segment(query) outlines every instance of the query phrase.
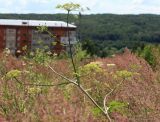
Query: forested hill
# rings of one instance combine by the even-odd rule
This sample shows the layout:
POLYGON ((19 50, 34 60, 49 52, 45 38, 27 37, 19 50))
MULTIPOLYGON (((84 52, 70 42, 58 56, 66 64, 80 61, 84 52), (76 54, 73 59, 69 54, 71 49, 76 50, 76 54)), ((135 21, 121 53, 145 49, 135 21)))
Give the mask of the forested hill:
MULTIPOLYGON (((94 14, 90 15, 82 15, 81 19, 80 30, 82 30, 77 32, 81 32, 80 36, 83 41, 83 45, 84 49, 88 49, 86 50, 93 55, 97 55, 103 57, 104 57, 111 54, 117 50, 123 49, 125 47, 135 50, 139 47, 144 47, 145 42, 154 43, 160 43, 160 15, 151 15, 147 14, 137 15, 123 15, 103 14, 94 14)), ((0 14, 0 18, 7 19, 24 19, 45 20, 56 20, 60 21, 61 20, 66 21, 66 15, 64 14, 0 14)), ((75 23, 79 28, 79 21, 77 17, 75 15, 71 15, 70 23, 75 23)))
MULTIPOLYGON (((156 42, 160 42, 160 15, 121 15, 103 14, 97 14, 93 15, 83 15, 81 19, 82 20, 81 25, 82 39, 101 40, 105 41, 108 40, 114 41, 119 40, 128 41, 126 40, 135 41, 139 41, 156 42)), ((15 14, 0 14, 0 18, 13 19, 26 19, 45 20, 61 20, 65 21, 66 17, 64 14, 15 14)), ((72 22, 78 23, 78 20, 73 15, 71 21, 72 22)))

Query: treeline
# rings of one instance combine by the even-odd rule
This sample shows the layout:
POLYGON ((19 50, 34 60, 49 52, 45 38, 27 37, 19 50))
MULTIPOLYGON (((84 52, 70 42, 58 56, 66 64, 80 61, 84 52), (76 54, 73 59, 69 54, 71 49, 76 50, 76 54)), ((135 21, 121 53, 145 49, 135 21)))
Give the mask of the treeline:
MULTIPOLYGON (((89 50, 87 51, 91 53, 91 54, 95 54, 101 56, 105 56, 109 54, 106 54, 110 48, 115 48, 119 50, 120 49, 126 47, 133 49, 134 49, 139 46, 143 46, 146 42, 149 43, 160 43, 160 15, 151 15, 147 14, 143 15, 123 15, 103 14, 94 14, 90 15, 82 15, 80 20, 75 15, 71 15, 70 23, 75 23, 78 27, 78 32, 80 36, 79 36, 81 40, 86 41, 84 42, 83 42, 85 49, 90 48, 87 46, 96 47, 89 50), (94 42, 90 41, 88 40, 93 40, 94 42), (95 51, 91 51, 94 49, 95 51), (97 52, 98 51, 96 50, 101 50, 97 52)), ((64 14, 0 14, 0 18, 7 19, 25 19, 46 20, 59 20, 65 21, 66 19, 66 15, 64 14)))
MULTIPOLYGON (((81 30, 83 30, 81 35, 83 40, 89 39, 94 40, 100 40, 104 41, 108 40, 113 41, 119 40, 128 41, 126 40, 135 41, 139 41, 156 42, 160 42, 160 16, 158 15, 122 15, 102 14, 97 14, 93 15, 82 15, 81 20, 81 30)), ((61 20, 65 21, 67 17, 63 14, 0 14, 0 18, 7 19, 26 19, 45 20, 61 20)), ((75 24, 78 24, 78 20, 77 17, 72 16, 71 18, 71 22, 75 22, 75 24)))

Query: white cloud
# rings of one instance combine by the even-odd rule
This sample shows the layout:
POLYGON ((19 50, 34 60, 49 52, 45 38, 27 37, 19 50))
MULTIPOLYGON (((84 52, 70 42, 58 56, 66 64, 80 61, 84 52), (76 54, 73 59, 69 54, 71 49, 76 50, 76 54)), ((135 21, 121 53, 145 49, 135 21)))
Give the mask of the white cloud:
MULTIPOLYGON (((33 2, 35 2, 35 3, 45 3, 45 4, 48 3, 49 4, 51 2, 51 0, 32 0, 33 2)), ((31 0, 30 0, 31 1, 31 0)))
POLYGON ((133 0, 132 3, 136 5, 140 5, 146 0, 133 0))
POLYGON ((86 7, 86 6, 90 8, 91 10, 88 12, 86 13, 109 13, 126 14, 130 14, 147 13, 151 13, 160 14, 160 0, 118 0, 69 0, 71 1, 65 0, 6 0, 4 3, 4 0, 0 0, 0 12, 17 13, 15 12, 21 13, 25 13, 30 12, 35 13, 33 12, 40 13, 46 13, 61 12, 65 12, 55 9, 55 6, 58 4, 62 4, 68 2, 78 3, 86 7))

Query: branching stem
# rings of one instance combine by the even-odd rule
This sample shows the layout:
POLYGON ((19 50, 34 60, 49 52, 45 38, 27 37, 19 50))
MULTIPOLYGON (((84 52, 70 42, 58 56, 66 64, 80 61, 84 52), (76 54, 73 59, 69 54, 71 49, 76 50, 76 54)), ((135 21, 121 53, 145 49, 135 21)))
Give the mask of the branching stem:
POLYGON ((62 75, 56 72, 52 67, 48 65, 48 66, 54 73, 68 81, 72 83, 78 87, 91 101, 94 105, 100 109, 102 113, 106 116, 109 121, 110 122, 111 122, 111 119, 108 113, 108 110, 107 113, 104 109, 103 111, 103 108, 98 105, 98 104, 91 96, 82 86, 75 81, 73 81, 62 75))
POLYGON ((41 86, 45 87, 43 86, 50 87, 63 85, 67 85, 72 83, 70 82, 65 82, 57 84, 35 84, 23 83, 20 81, 15 77, 14 78, 16 81, 18 83, 25 86, 41 86))

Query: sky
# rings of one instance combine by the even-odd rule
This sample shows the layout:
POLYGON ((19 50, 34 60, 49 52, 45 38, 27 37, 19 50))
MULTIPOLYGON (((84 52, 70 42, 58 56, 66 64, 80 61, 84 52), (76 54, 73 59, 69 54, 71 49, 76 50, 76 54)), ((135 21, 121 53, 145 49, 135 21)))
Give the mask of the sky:
POLYGON ((88 11, 84 12, 84 14, 92 14, 103 13, 122 14, 159 14, 160 16, 160 0, 70 0, 72 1, 66 0, 0 0, 0 13, 48 13, 52 14, 57 13, 63 13, 66 11, 59 10, 55 8, 57 4, 62 4, 70 2, 77 3, 81 5, 83 7, 88 7, 91 9, 88 11))

